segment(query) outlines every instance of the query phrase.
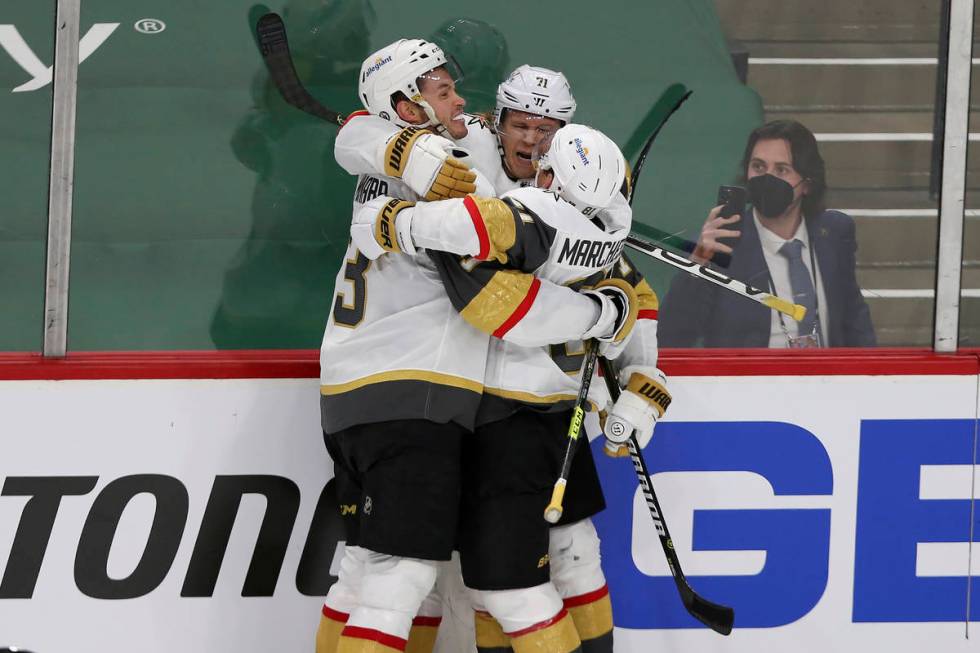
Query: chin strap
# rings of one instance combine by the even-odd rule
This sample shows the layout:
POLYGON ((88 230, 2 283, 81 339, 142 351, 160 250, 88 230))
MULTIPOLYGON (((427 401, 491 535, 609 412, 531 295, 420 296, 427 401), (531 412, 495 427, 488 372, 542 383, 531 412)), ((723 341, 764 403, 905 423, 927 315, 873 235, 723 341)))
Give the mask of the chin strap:
POLYGON ((434 111, 429 103, 422 98, 415 102, 420 106, 428 119, 428 121, 418 127, 427 128, 433 130, 436 134, 447 138, 451 138, 448 133, 447 129, 437 118, 434 111))

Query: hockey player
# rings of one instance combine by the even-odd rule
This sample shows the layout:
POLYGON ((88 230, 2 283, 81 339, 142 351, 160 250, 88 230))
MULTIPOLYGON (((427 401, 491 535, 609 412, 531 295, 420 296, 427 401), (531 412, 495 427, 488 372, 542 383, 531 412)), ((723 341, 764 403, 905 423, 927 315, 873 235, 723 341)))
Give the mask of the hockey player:
MULTIPOLYGON (((479 117, 467 117, 468 134, 457 143, 465 145, 476 165, 490 174, 498 190, 509 190, 534 183, 534 169, 530 162, 535 149, 574 115, 576 104, 564 75, 548 69, 524 65, 518 68, 498 87, 493 131, 479 117)), ((572 523, 567 517, 552 532, 552 575, 578 624, 581 637, 611 648, 612 616, 604 579, 599 572, 598 581, 576 582, 581 565, 568 565, 570 561, 590 560, 592 568, 599 569, 599 544, 591 523, 572 523), (573 555, 568 553, 568 541, 576 541, 579 546, 573 555)), ((576 457, 572 478, 582 476, 584 480, 573 480, 567 502, 572 507, 579 499, 596 511, 602 507, 601 495, 589 451, 576 457), (600 496, 598 501, 590 499, 590 495, 600 496)), ((366 117, 353 122, 345 131, 363 133, 366 141, 380 138, 382 143, 396 139, 396 127, 376 118, 366 117)), ((568 373, 575 373, 581 365, 582 355, 568 355, 566 345, 552 346, 552 356, 568 373)), ((631 270, 627 275, 642 292, 644 318, 655 314, 656 299, 648 285, 631 270)), ((372 161, 362 158, 351 163, 371 171, 372 161)), ((493 623, 483 623, 479 633, 486 635, 494 630, 493 623)), ((565 514, 588 517, 590 513, 569 508, 565 514)), ((381 149, 376 146, 365 151, 381 149)))
MULTIPOLYGON (((490 649, 509 642, 516 650, 574 650, 582 632, 583 650, 611 650, 611 612, 598 557, 598 539, 588 517, 604 507, 587 447, 575 460, 588 463, 570 491, 586 492, 576 502, 569 498, 568 526, 553 531, 549 554, 549 531, 542 517, 557 470, 578 382, 567 373, 578 371, 578 364, 564 369, 548 348, 528 346, 526 325, 506 318, 519 300, 528 315, 543 309, 531 293, 513 292, 508 281, 518 269, 563 284, 596 283, 598 293, 633 292, 640 286, 650 307, 656 302, 652 292, 619 257, 630 225, 630 210, 619 191, 625 178, 625 162, 616 145, 598 131, 572 124, 557 130, 551 150, 541 161, 539 176, 554 192, 527 187, 506 193, 500 200, 477 197, 418 205, 393 217, 384 214, 391 201, 376 200, 356 214, 351 238, 370 259, 388 252, 416 253, 422 247, 467 255, 485 263, 473 266, 436 258, 446 289, 468 323, 494 335, 476 435, 464 444, 468 462, 460 542, 464 579, 508 636, 504 638, 485 615, 478 616, 478 647, 490 649), (562 598, 549 581, 549 555, 563 561, 550 570, 552 579, 566 590, 562 598), (504 310, 488 311, 479 299, 491 295, 504 310), (616 278, 599 281, 611 267, 616 278), (561 598, 574 616, 569 618, 561 598)), ((625 346, 627 390, 611 411, 610 420, 620 423, 619 434, 636 431, 645 442, 666 404, 651 401, 641 387, 656 387, 667 397, 664 377, 656 369, 655 321, 648 319, 636 344, 605 345, 606 355, 613 357, 625 346)), ((644 318, 655 318, 655 309, 647 309, 644 318)))
MULTIPOLYGON (((352 244, 336 282, 336 296, 321 348, 321 411, 326 443, 334 462, 343 503, 355 524, 348 532, 350 547, 342 563, 341 577, 328 594, 318 638, 318 650, 362 651, 405 648, 412 620, 435 581, 437 561, 449 558, 456 532, 462 440, 474 425, 486 371, 488 336, 471 328, 454 309, 441 284, 435 263, 423 253, 373 262, 352 244)), ((377 193, 395 194, 382 211, 392 221, 421 197, 449 196, 472 190, 481 180, 463 165, 452 161, 452 142, 409 125, 430 126, 449 134, 460 132, 462 102, 444 72, 446 60, 439 49, 422 41, 402 40, 370 57, 362 68, 359 92, 371 115, 394 124, 400 135, 373 153, 385 174, 361 175, 355 197, 355 211, 377 193)), ((592 297, 516 271, 509 279, 515 288, 536 288, 539 305, 553 308, 525 316, 532 345, 588 337, 621 341, 629 331, 631 295, 623 290, 592 291, 592 297)), ((342 166, 351 150, 343 128, 337 139, 336 154, 342 166)), ((491 296, 473 301, 491 313, 501 309, 491 296)))

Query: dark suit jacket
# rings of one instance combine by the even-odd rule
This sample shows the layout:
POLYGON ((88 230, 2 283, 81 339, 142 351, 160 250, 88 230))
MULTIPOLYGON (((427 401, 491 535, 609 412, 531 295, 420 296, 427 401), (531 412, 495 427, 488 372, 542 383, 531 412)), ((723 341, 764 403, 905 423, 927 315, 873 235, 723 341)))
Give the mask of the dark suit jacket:
MULTIPOLYGON (((660 345, 664 347, 768 347, 770 332, 770 309, 760 304, 683 272, 677 272, 660 308, 658 331, 660 345)), ((834 347, 874 347, 876 340, 868 307, 861 294, 855 275, 856 238, 853 218, 841 212, 829 210, 814 218, 805 218, 810 242, 817 260, 829 310, 829 320, 826 346, 834 347)), ((758 232, 749 208, 736 226, 742 233, 734 245, 731 264, 728 269, 716 268, 725 274, 762 290, 769 290, 768 272, 758 232)))

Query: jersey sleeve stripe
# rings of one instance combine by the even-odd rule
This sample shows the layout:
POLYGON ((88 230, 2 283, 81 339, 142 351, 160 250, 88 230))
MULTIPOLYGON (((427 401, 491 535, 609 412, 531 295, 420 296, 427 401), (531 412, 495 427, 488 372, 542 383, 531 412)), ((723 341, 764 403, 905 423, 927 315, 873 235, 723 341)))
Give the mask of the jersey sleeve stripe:
POLYGON ((517 308, 498 329, 495 330, 492 335, 496 337, 501 338, 517 324, 528 312, 532 305, 540 287, 540 280, 535 277, 532 281, 531 285, 526 295, 517 308))
POLYGON ((479 253, 474 257, 480 260, 484 260, 489 256, 490 250, 490 241, 486 226, 478 207, 471 196, 468 194, 464 200, 464 204, 473 222, 479 241, 479 253))
POLYGON ((655 309, 639 310, 638 312, 637 319, 645 319, 658 320, 658 310, 655 309))

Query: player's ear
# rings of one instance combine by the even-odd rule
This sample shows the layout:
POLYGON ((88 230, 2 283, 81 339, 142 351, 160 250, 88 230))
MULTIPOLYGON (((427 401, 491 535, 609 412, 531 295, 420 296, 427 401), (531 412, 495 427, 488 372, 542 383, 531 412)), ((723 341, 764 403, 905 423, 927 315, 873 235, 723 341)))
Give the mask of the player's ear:
POLYGON ((405 98, 406 99, 399 99, 396 103, 395 110, 401 120, 413 124, 425 122, 425 114, 420 105, 405 98))

